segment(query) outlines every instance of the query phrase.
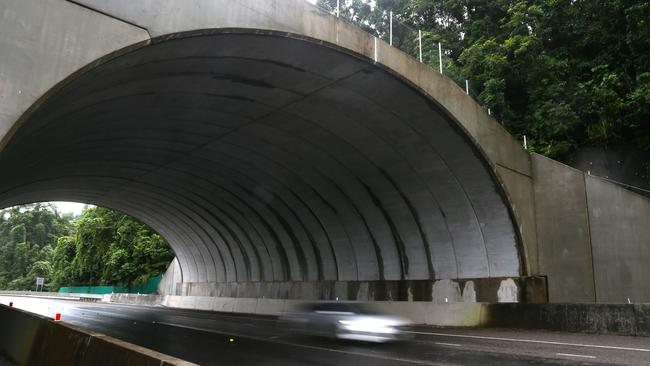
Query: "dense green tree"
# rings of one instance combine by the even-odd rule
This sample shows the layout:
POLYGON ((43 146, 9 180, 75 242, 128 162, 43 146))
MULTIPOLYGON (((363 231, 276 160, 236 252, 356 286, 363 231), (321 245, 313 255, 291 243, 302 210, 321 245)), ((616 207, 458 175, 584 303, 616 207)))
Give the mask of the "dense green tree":
MULTIPOLYGON (((70 262, 72 268, 71 279, 73 284, 121 285, 126 286, 142 284, 152 277, 162 273, 174 256, 162 238, 144 225, 137 222, 126 215, 104 208, 96 207, 85 210, 76 223, 75 254, 70 262)), ((61 261, 71 260, 62 253, 61 261)), ((66 247, 62 251, 68 253, 68 243, 63 243, 66 247)))
POLYGON ((49 277, 52 272, 51 260, 53 253, 53 249, 59 236, 66 235, 71 232, 72 226, 68 220, 59 216, 50 204, 34 204, 32 205, 19 206, 0 211, 0 288, 21 290, 34 288, 35 277, 49 277))
MULTIPOLYGON (((650 150, 650 27, 650 2, 638 0, 377 0, 372 2, 360 0, 342 1, 342 16, 378 36, 385 38, 387 13, 393 10, 395 19, 422 30, 427 41, 441 42, 445 51, 444 72, 459 82, 467 78, 475 95, 513 135, 528 135, 531 149, 556 159, 565 160, 579 146, 631 143, 644 150, 650 150)), ((424 61, 437 68, 437 50, 429 44, 424 50, 424 61)), ((318 5, 333 10, 337 0, 319 0, 318 5)), ((409 53, 409 47, 396 45, 409 53)))
POLYGON ((73 284, 74 280, 72 262, 76 253, 76 246, 75 237, 71 236, 63 236, 58 238, 55 248, 52 255, 52 265, 53 269, 51 281, 51 288, 56 289, 62 286, 73 284))
POLYGON ((83 285, 118 285, 125 286, 138 285, 163 272, 174 256, 162 238, 144 225, 123 214, 108 209, 96 207, 86 209, 78 219, 74 220, 68 216, 60 216, 51 205, 35 204, 36 205, 19 206, 0 211, 0 288, 19 290, 34 289, 35 277, 45 277, 50 290, 55 290, 62 286, 83 285))

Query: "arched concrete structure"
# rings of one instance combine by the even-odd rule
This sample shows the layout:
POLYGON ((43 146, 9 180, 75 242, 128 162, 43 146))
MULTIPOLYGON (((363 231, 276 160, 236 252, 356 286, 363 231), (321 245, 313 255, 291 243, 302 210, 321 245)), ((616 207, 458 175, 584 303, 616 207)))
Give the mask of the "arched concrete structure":
POLYGON ((184 283, 252 283, 461 279, 516 277, 540 273, 534 201, 533 170, 529 154, 452 81, 377 39, 301 0, 205 0, 189 5, 183 1, 3 0, 1 53, 8 61, 1 63, 0 158, 0 206, 46 200, 69 200, 93 203, 121 210, 147 223, 165 237, 177 254, 184 283))

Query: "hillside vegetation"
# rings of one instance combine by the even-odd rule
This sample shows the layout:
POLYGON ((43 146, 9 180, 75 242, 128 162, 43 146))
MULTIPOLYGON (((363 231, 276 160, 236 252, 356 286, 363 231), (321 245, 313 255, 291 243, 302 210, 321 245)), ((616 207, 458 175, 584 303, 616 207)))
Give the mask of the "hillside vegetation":
MULTIPOLYGON (((438 70, 437 42, 441 42, 445 53, 443 64, 445 74, 457 80, 464 89, 467 78, 473 95, 515 136, 527 135, 529 149, 565 162, 575 150, 583 146, 631 145, 650 152, 650 2, 636 0, 342 0, 341 16, 386 40, 389 32, 389 12, 394 12, 393 44, 417 56, 417 28, 424 32, 424 61, 438 70)), ((336 7, 337 0, 318 0, 318 6, 332 10, 336 7)))
POLYGON ((143 284, 152 277, 162 273, 173 258, 173 254, 162 238, 144 225, 123 214, 104 208, 96 207, 88 208, 77 218, 67 215, 60 215, 51 204, 32 204, 0 210, 0 289, 11 290, 31 290, 35 288, 35 277, 42 277, 46 278, 46 288, 55 291, 62 286, 107 285, 127 286, 143 284))

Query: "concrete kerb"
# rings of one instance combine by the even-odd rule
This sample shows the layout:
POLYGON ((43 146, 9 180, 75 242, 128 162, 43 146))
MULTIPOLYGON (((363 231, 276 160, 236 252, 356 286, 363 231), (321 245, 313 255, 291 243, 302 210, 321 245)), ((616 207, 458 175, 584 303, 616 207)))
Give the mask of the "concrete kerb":
POLYGON ((0 335, 0 353, 6 356, 17 366, 28 365, 76 365, 80 366, 91 365, 156 365, 194 365, 194 364, 101 334, 63 323, 55 322, 50 319, 0 304, 0 323, 4 326, 0 335))

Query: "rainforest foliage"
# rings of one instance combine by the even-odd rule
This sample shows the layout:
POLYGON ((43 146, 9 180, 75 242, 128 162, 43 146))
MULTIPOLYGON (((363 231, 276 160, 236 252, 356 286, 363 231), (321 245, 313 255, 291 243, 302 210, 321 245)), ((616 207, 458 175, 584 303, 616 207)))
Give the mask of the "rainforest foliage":
POLYGON ((87 208, 77 219, 69 215, 59 215, 51 204, 33 204, 0 210, 0 289, 19 290, 27 290, 34 289, 35 277, 42 277, 46 279, 47 288, 55 292, 60 286, 107 285, 128 286, 142 284, 152 277, 162 273, 173 258, 173 254, 160 236, 128 216, 105 208, 95 207, 87 208))
MULTIPOLYGON (((445 55, 443 63, 445 73, 458 81, 464 89, 467 78, 475 97, 515 136, 527 135, 530 149, 555 159, 566 161, 572 152, 583 146, 600 146, 630 144, 650 152, 650 1, 641 0, 341 0, 341 15, 381 38, 387 39, 389 14, 393 12, 393 44, 408 52, 417 46, 417 32, 409 31, 402 24, 407 24, 412 30, 421 29, 424 35, 423 60, 438 69, 437 42, 441 42, 445 55)), ((319 0, 317 5, 331 10, 335 9, 337 0, 319 0)))

